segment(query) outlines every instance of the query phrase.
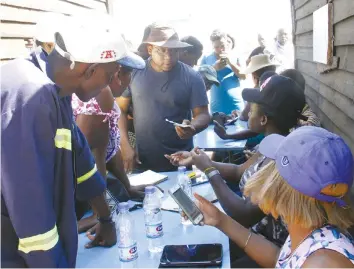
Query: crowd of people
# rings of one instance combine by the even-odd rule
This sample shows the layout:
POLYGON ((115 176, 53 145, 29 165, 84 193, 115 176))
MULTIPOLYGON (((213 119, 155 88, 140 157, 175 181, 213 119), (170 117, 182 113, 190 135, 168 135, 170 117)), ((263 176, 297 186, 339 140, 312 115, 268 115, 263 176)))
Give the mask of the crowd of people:
POLYGON ((38 29, 52 30, 51 34, 45 35, 39 30, 35 37, 36 47, 27 58, 19 58, 1 66, 1 158, 1 209, 1 262, 3 267, 75 267, 77 251, 77 232, 86 232, 90 242, 85 247, 109 247, 116 244, 116 231, 108 199, 118 202, 143 199, 146 185, 131 186, 127 175, 148 170, 159 172, 174 171, 179 166, 196 167, 205 173, 225 213, 199 195, 194 195, 204 216, 203 224, 214 226, 226 234, 231 240, 230 251, 233 267, 354 267, 354 245, 348 230, 354 223, 354 216, 349 194, 353 181, 353 155, 342 138, 320 127, 320 120, 305 101, 305 80, 301 73, 293 68, 293 56, 290 51, 287 32, 280 28, 272 45, 268 46, 261 34, 258 35, 259 46, 253 50, 245 63, 231 52, 236 46, 236 39, 223 30, 214 30, 209 38, 214 51, 206 55, 203 44, 191 35, 180 39, 174 28, 154 22, 145 28, 140 46, 135 51, 113 25, 95 24, 89 20, 63 16, 52 29, 48 20, 38 25, 38 29), (213 123, 215 132, 221 139, 248 140, 248 149, 245 153, 246 161, 236 164, 219 162, 193 145, 193 136, 206 128, 213 123), (223 124, 229 117, 248 122, 248 129, 229 134, 223 124), (240 82, 248 77, 252 78, 254 87, 243 89, 240 82), (183 123, 183 127, 173 125, 169 121, 183 123))

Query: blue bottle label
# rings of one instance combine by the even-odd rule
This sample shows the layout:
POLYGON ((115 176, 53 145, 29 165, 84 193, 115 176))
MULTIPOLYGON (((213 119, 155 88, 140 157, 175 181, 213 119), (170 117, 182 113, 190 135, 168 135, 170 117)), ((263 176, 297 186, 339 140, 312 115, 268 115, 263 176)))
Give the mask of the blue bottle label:
POLYGON ((127 247, 119 247, 119 253, 120 261, 127 262, 132 261, 138 258, 138 254, 137 243, 136 243, 131 246, 127 247))
POLYGON ((162 223, 163 222, 151 225, 145 225, 146 231, 146 236, 149 238, 157 238, 163 236, 163 227, 162 223))

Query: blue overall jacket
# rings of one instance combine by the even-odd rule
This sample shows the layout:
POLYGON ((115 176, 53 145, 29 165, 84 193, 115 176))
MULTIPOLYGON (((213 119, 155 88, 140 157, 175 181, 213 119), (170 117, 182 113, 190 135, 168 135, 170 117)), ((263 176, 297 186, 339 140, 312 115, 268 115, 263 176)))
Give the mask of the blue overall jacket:
POLYGON ((105 188, 104 180, 98 171, 86 139, 74 123, 71 105, 71 96, 65 97, 59 97, 59 88, 47 77, 45 56, 37 52, 28 59, 16 59, 1 66, 1 201, 1 261, 2 267, 75 267, 78 241, 75 208, 75 196, 81 200, 89 200, 103 193, 105 188))

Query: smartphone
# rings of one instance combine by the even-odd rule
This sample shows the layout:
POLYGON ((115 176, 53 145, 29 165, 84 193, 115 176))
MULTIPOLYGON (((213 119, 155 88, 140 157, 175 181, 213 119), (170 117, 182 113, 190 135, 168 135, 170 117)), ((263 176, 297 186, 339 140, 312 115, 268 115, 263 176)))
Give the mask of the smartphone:
POLYGON ((173 121, 171 121, 166 118, 165 121, 171 123, 176 126, 183 127, 187 127, 188 125, 177 123, 173 121))
POLYGON ((226 121, 225 125, 231 125, 235 123, 238 119, 238 117, 231 119, 226 121))
POLYGON ((221 244, 199 244, 197 245, 167 245, 164 247, 162 255, 160 261, 160 265, 163 267, 169 266, 174 267, 193 266, 194 268, 198 266, 216 266, 222 264, 222 257, 223 249, 221 244))
POLYGON ((194 202, 193 202, 187 194, 183 191, 179 185, 176 185, 168 191, 171 196, 179 206, 185 213, 193 224, 197 225, 203 220, 203 216, 201 212, 194 202))

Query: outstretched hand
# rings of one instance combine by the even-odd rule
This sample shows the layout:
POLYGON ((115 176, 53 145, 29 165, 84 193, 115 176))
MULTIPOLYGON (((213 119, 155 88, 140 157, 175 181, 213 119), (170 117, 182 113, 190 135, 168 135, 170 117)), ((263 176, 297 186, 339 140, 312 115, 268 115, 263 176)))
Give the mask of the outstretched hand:
MULTIPOLYGON (((194 195, 196 199, 196 204, 200 210, 203 216, 203 221, 199 223, 201 224, 199 225, 207 225, 211 226, 218 227, 221 222, 224 215, 217 207, 203 197, 194 192, 194 195)), ((182 212, 182 216, 186 219, 189 218, 184 214, 186 213, 182 212)))
POLYGON ((227 135, 226 128, 216 121, 215 120, 213 121, 214 125, 214 132, 222 139, 227 139, 227 135))
POLYGON ((184 127, 179 126, 175 126, 175 128, 176 132, 180 139, 189 139, 193 137, 196 133, 196 129, 195 128, 189 120, 183 120, 182 125, 183 123, 184 127))
POLYGON ((180 151, 170 155, 163 155, 175 166, 190 166, 193 164, 192 155, 190 152, 186 151, 180 151))

